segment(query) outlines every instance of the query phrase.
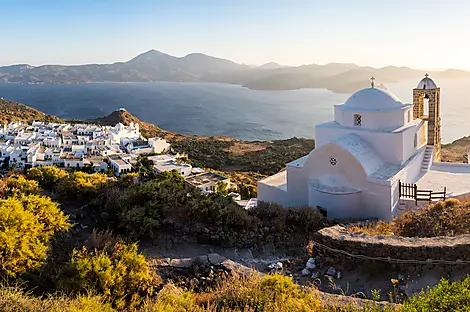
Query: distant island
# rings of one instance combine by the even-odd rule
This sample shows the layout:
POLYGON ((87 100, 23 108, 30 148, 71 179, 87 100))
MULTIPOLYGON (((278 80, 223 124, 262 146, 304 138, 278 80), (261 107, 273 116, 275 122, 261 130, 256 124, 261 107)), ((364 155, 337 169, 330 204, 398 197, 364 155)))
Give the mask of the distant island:
MULTIPOLYGON (((103 82, 157 82, 161 81, 180 82, 209 82, 235 84, 257 90, 294 90, 304 88, 324 88, 339 93, 347 93, 368 86, 370 77, 375 76, 380 83, 392 83, 407 79, 417 79, 423 75, 424 71, 403 67, 389 66, 381 68, 376 68, 348 63, 331 63, 324 65, 311 64, 295 67, 285 66, 272 62, 259 66, 253 66, 236 63, 225 59, 214 57, 199 53, 194 53, 181 57, 176 57, 155 50, 151 50, 137 56, 129 61, 110 64, 91 64, 70 66, 58 65, 52 65, 32 66, 28 64, 19 64, 0 67, 0 83, 41 84, 65 84, 103 82)), ((460 70, 450 69, 443 71, 428 71, 433 77, 448 78, 470 77, 470 72, 460 70)))

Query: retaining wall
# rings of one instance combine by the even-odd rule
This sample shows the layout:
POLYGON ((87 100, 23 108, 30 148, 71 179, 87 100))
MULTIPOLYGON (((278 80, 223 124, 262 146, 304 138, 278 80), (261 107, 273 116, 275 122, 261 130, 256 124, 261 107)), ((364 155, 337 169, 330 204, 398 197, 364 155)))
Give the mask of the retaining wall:
POLYGON ((414 238, 391 236, 370 235, 361 233, 351 233, 344 227, 338 225, 320 230, 314 237, 314 241, 319 243, 315 248, 319 258, 326 263, 347 263, 355 265, 371 262, 383 262, 395 265, 410 272, 420 271, 425 267, 429 269, 438 266, 456 268, 460 269, 465 268, 470 268, 470 235, 465 235, 454 237, 414 238), (408 263, 398 263, 403 259, 408 263), (442 263, 445 261, 456 262, 454 263, 442 263), (330 251, 328 248, 335 249, 330 251))

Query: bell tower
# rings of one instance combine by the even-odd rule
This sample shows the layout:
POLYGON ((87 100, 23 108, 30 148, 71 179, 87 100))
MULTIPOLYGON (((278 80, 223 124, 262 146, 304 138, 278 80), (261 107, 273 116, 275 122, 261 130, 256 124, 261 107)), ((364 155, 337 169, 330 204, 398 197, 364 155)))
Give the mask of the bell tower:
POLYGON ((427 73, 424 78, 418 84, 417 88, 413 89, 413 118, 416 119, 420 118, 428 121, 427 140, 427 145, 434 146, 434 161, 440 161, 441 157, 441 134, 440 132, 441 128, 440 105, 440 89, 429 76, 427 73))

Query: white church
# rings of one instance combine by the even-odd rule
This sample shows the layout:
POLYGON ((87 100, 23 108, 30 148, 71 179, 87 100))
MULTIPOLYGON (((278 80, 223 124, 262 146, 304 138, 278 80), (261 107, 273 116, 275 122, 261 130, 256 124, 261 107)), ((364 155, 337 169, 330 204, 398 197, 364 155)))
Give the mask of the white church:
POLYGON ((387 220, 407 209, 413 209, 421 201, 441 200, 450 197, 466 196, 470 191, 470 164, 440 163, 441 138, 440 131, 440 89, 427 74, 413 91, 413 104, 402 103, 399 98, 390 92, 374 86, 374 78, 371 79, 371 87, 355 92, 344 104, 334 105, 334 120, 315 126, 316 148, 309 154, 288 164, 285 170, 258 182, 258 201, 275 202, 287 207, 307 205, 318 208, 331 219, 364 218, 377 218, 387 220))

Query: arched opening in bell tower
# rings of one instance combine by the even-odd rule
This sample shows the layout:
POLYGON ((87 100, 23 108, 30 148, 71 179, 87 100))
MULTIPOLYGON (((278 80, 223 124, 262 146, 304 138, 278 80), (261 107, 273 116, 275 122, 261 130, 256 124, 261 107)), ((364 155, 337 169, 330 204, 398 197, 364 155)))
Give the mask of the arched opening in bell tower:
POLYGON ((429 116, 429 97, 426 93, 424 96, 423 103, 423 115, 425 116, 429 116))

